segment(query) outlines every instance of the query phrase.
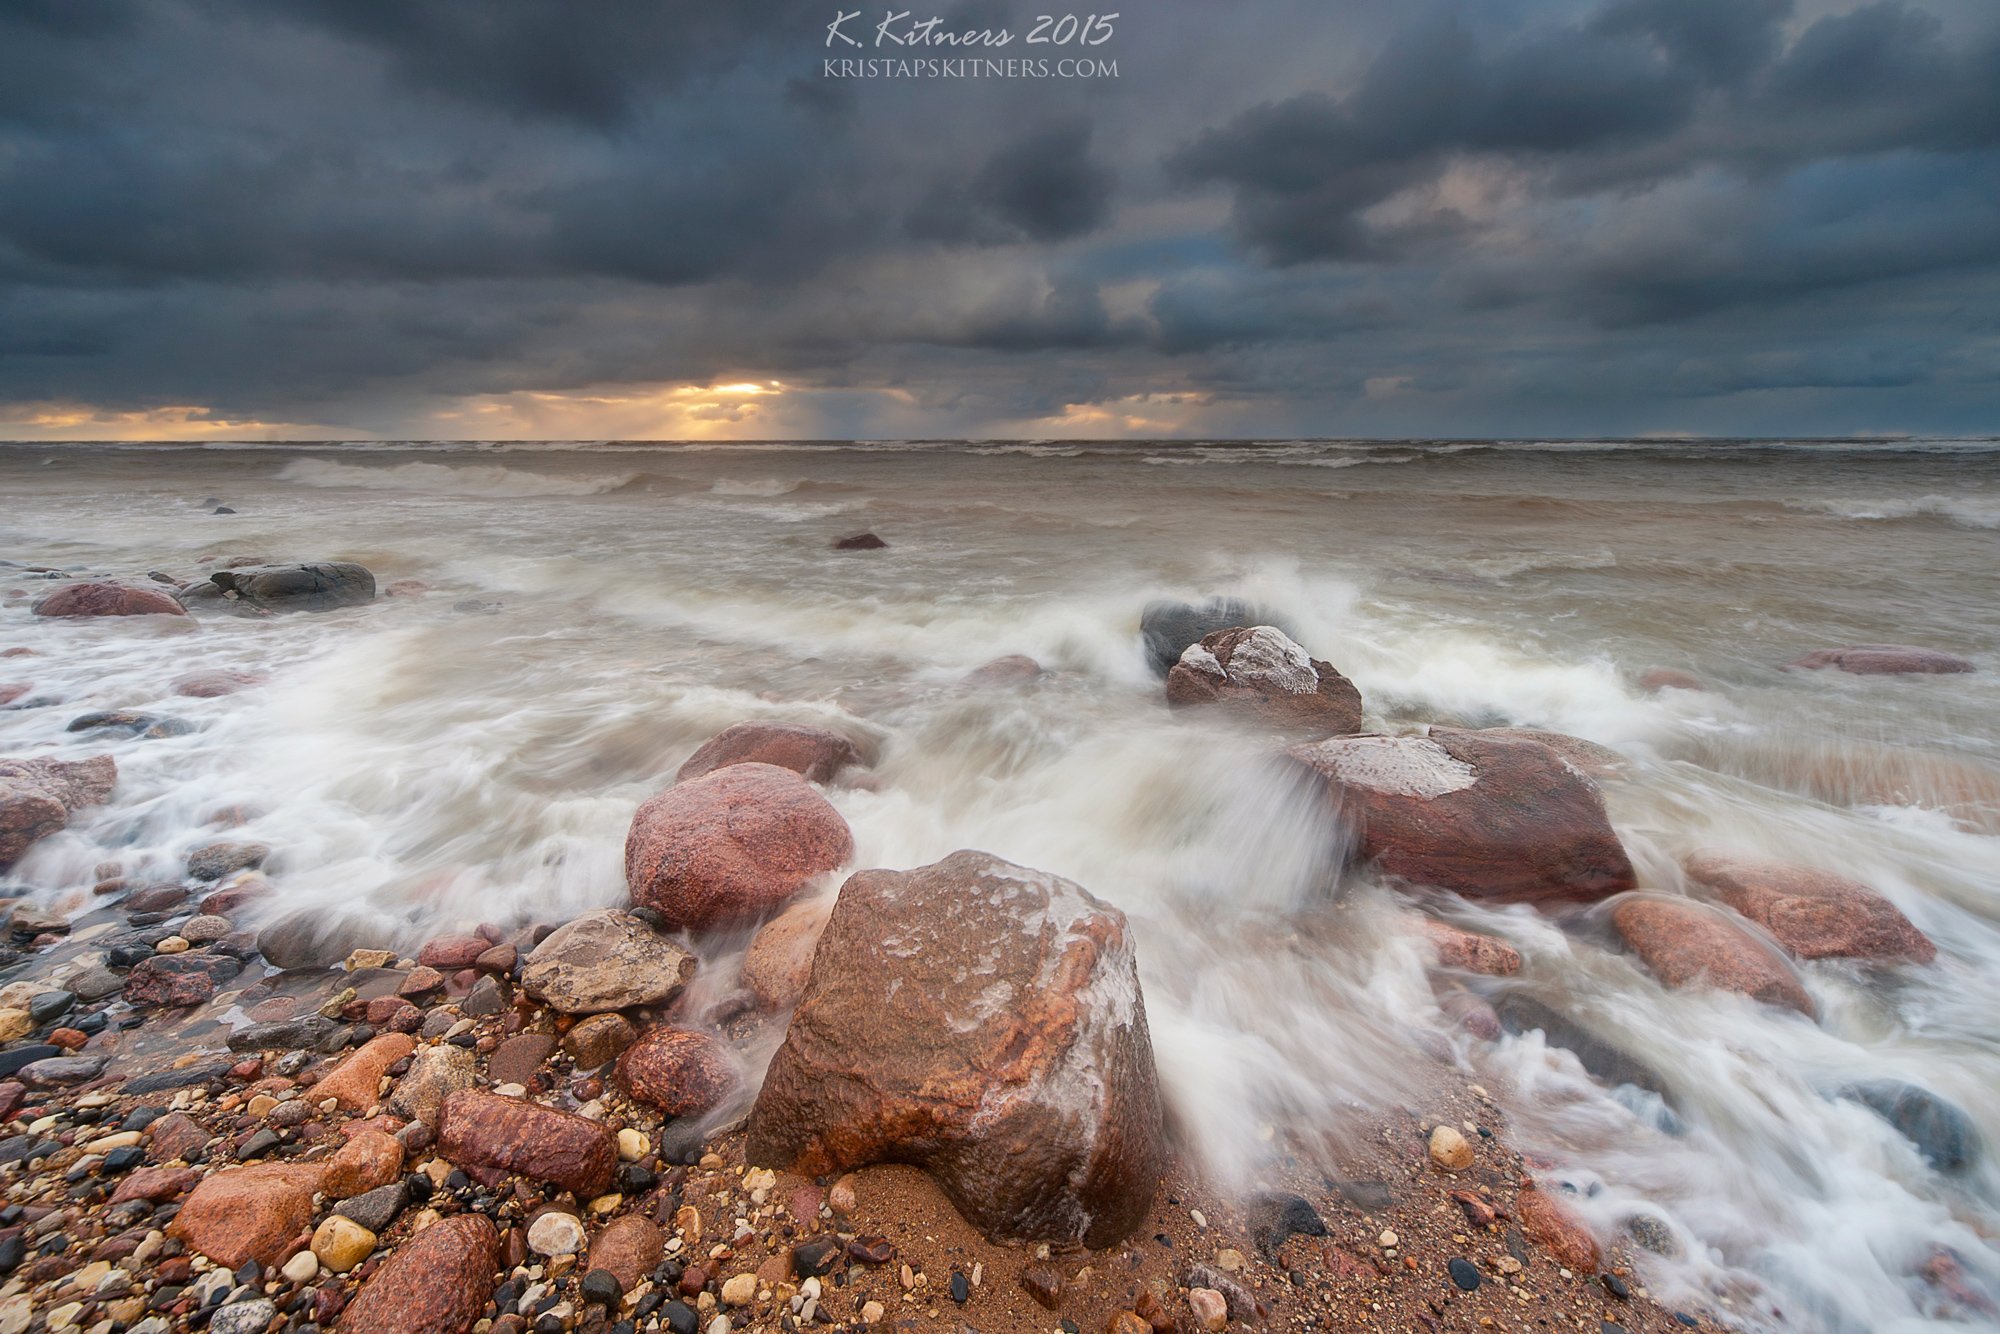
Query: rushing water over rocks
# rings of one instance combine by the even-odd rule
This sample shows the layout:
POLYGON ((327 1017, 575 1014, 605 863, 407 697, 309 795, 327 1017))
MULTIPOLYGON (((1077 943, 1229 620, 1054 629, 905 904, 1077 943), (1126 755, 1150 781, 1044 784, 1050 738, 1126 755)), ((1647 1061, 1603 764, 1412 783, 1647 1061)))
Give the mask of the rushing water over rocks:
MULTIPOLYGON (((132 886, 179 880, 218 844, 262 846, 269 891, 225 906, 304 958, 345 956, 350 929, 403 950, 486 921, 511 929, 626 905, 625 842, 634 812, 725 727, 757 720, 821 728, 822 793, 854 839, 846 868, 919 868, 969 848, 1076 883, 1129 918, 1168 1121, 1204 1174, 1248 1195, 1287 1154, 1317 1155, 1337 1175, 1342 1130, 1419 1096, 1424 1061, 1461 1061, 1496 1089, 1547 1185, 1600 1240, 1638 1241, 1653 1290, 1753 1327, 1886 1331, 1993 1319, 1936 1281, 1941 1262, 1976 1299, 2000 1281, 2000 601, 1993 598, 2000 454, 1991 444, 1524 447, 1289 445, 138 449, 1 447, 0 589, 0 727, 0 757, 116 760, 112 799, 56 813, 8 871, 8 893, 88 934, 105 863, 132 886), (1210 625, 1164 656, 1140 634, 1149 601, 1232 598, 1359 689, 1365 727, 1444 758, 1404 777, 1474 792, 1465 755, 1528 754, 1616 833, 1571 905, 1396 887, 1357 858, 1376 845, 1312 774, 1273 760, 1300 737, 1248 712, 1168 708, 1160 676, 1210 625), (59 572, 153 591, 229 569, 342 561, 366 567, 382 597, 298 613, 248 597, 237 615, 32 617, 59 572), (1967 660, 1974 669, 1884 674, 1841 669, 1838 651, 1907 645, 1967 660), (1797 885, 1832 877, 1863 925, 1830 924, 1797 885), (1782 907, 1729 879, 1719 858, 1778 868, 1782 907), (1451 948, 1447 969, 1417 910, 1505 945, 1451 948), (1552 758, 1539 741, 1460 729, 1541 729, 1592 744, 1552 758), (146 727, 68 731, 86 713, 145 716, 146 727), (1731 992, 1712 947, 1757 979, 1731 992), (886 547, 833 550, 865 525, 886 547), (1042 669, 981 672, 1011 654, 1042 669)), ((750 937, 729 926, 696 942, 705 969, 728 977, 750 937)), ((719 1020, 733 1002, 702 974, 688 988, 692 1017, 719 1020)), ((207 980, 160 966, 161 994, 207 980)))

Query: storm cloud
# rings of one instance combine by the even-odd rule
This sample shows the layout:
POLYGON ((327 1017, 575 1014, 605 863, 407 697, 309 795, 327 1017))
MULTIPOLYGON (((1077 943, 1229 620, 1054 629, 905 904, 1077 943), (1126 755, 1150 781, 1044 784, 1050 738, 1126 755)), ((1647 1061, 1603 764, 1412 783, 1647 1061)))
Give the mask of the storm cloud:
POLYGON ((1993 432, 2000 422, 2000 15, 1980 0, 1347 0, 1169 1, 1132 12, 1095 48, 1028 46, 1037 7, 998 0, 940 7, 942 31, 1008 28, 1007 47, 828 49, 833 6, 790 0, 522 4, 20 0, 0 9, 0 435, 143 435, 164 423, 192 433, 420 437, 493 434, 1483 434, 1993 432), (823 63, 846 54, 905 64, 853 78, 823 63), (1043 61, 1039 75, 942 65, 966 59, 1043 61), (743 381, 757 401, 713 408, 703 391, 743 381))

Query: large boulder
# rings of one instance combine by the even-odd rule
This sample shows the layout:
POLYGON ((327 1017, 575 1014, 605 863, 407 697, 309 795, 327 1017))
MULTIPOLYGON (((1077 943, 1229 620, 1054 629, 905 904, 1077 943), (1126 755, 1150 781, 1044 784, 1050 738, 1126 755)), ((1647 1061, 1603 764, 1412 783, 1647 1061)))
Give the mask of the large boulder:
POLYGON ((405 1241, 361 1288, 333 1328, 340 1334, 467 1334, 483 1315, 505 1261, 497 1230, 489 1219, 479 1214, 460 1214, 435 1222, 405 1241))
POLYGON ((1672 988, 1705 987, 1737 992, 1774 1006, 1792 1009, 1813 1018, 1817 1007, 1790 966, 1776 950, 1729 920, 1721 911, 1688 900, 1654 896, 1637 896, 1616 906, 1611 915, 1613 928, 1662 983, 1672 988))
POLYGON ((626 879, 634 903, 653 909, 671 929, 703 931, 753 922, 780 907, 812 878, 837 868, 853 854, 852 835, 844 819, 807 781, 787 768, 755 762, 730 765, 663 791, 638 807, 626 843, 626 879))
POLYGON ((811 782, 827 783, 844 767, 862 762, 853 743, 836 731, 802 724, 748 720, 726 728, 697 749, 677 772, 677 781, 688 781, 729 765, 747 762, 769 764, 795 771, 811 782))
POLYGON ((105 755, 78 761, 64 761, 44 758, 0 759, 0 871, 12 865, 33 843, 66 827, 75 810, 106 801, 117 781, 115 760, 105 755))
POLYGON ((1894 905, 1864 884, 1830 871, 1726 852, 1706 851, 1692 855, 1683 863, 1689 878, 1714 893, 1719 900, 1761 926, 1791 953, 1803 959, 1850 958, 1881 962, 1932 962, 1936 947, 1894 905))
POLYGON ((1311 658, 1308 652, 1277 628, 1260 625, 1219 631, 1188 647, 1166 677, 1166 699, 1174 707, 1217 705, 1279 727, 1325 735, 1357 732, 1362 722, 1362 700, 1356 687, 1329 664, 1311 658))
POLYGON ((973 851, 960 851, 933 865, 906 872, 865 870, 845 882, 819 943, 810 978, 751 1114, 747 1152, 752 1162, 822 1176, 881 1161, 925 1167, 968 1220, 992 1238, 1110 1245, 1130 1233, 1150 1208, 1164 1156, 1161 1106, 1132 942, 1123 915, 1068 881, 973 851))
POLYGON ((1140 629, 1147 660, 1156 675, 1165 678, 1187 649, 1213 633, 1237 627, 1268 625, 1290 632, 1283 620, 1242 599, 1216 596, 1196 605, 1165 599, 1148 603, 1141 614, 1140 629))
POLYGON ((695 957, 630 912, 604 910, 580 916, 554 931, 526 957, 521 983, 528 994, 564 1014, 594 1014, 663 1003, 678 993, 695 972, 695 957))
POLYGON ((75 618, 151 615, 187 616, 187 611, 181 602, 160 587, 131 585, 108 581, 91 581, 65 584, 35 602, 31 613, 41 617, 75 618))
POLYGON ((195 606, 232 606, 237 609, 260 611, 322 611, 371 602, 377 593, 374 576, 363 566, 350 562, 317 562, 257 565, 218 570, 182 591, 182 599, 195 606))
POLYGON ((1536 741, 1481 732, 1447 732, 1429 737, 1356 736, 1331 738, 1293 747, 1285 753, 1325 781, 1330 801, 1355 835, 1357 854, 1403 880, 1450 889, 1476 899, 1506 902, 1593 901, 1635 886, 1634 870, 1608 820, 1602 796, 1593 782, 1551 747, 1536 741))
POLYGON ((1787 665, 1787 670, 1811 670, 1831 667, 1851 674, 1872 675, 1899 674, 1948 674, 1973 672, 1976 664, 1964 657, 1939 650, 1899 645, 1862 645, 1818 650, 1803 655, 1787 665))

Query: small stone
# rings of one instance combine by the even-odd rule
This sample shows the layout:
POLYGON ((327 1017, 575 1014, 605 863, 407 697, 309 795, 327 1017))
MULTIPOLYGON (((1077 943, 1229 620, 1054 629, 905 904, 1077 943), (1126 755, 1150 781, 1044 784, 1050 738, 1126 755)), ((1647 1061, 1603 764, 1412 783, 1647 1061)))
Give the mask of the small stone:
POLYGON ((162 939, 153 947, 158 954, 176 954, 186 952, 190 947, 190 943, 186 938, 176 935, 172 935, 162 939))
POLYGON ((1429 1154, 1432 1161, 1441 1169, 1452 1172, 1461 1171, 1472 1165, 1475 1155, 1472 1147, 1463 1134, 1451 1126, 1440 1124, 1432 1132, 1429 1142, 1429 1154))
POLYGON ((285 1280, 295 1285, 310 1283, 317 1275, 320 1267, 318 1258, 310 1249, 301 1251, 286 1262, 280 1271, 285 1280))
POLYGON ((551 1211, 536 1218, 529 1228, 527 1239, 530 1249, 537 1254, 553 1257, 580 1254, 587 1244, 583 1226, 576 1216, 558 1211, 551 1211))
POLYGON ((1474 1291, 1480 1286, 1481 1277, 1475 1265, 1470 1261, 1462 1257, 1455 1257, 1448 1262, 1447 1269, 1452 1283, 1461 1290, 1469 1292, 1474 1291))
POLYGON ((208 1326, 210 1334, 263 1334, 278 1315, 275 1303, 264 1297, 229 1304, 218 1308, 208 1326))
POLYGON ((952 1300, 961 1305, 969 1301, 970 1289, 969 1281, 964 1273, 954 1270, 950 1277, 949 1284, 949 1293, 952 1300))
POLYGON ((377 1243, 377 1235, 344 1216, 337 1214, 329 1216, 315 1231, 310 1249, 325 1268, 334 1273, 345 1273, 356 1267, 372 1253, 377 1243))
POLYGON ((881 1322, 887 1312, 880 1301, 870 1300, 864 1303, 861 1312, 861 1318, 864 1324, 873 1325, 881 1322))
POLYGON ((726 1305, 735 1306, 747 1305, 754 1300, 758 1285, 755 1273, 744 1272, 734 1275, 723 1284, 721 1291, 721 1299, 726 1305))
POLYGON ((1037 1303, 1050 1310, 1055 1310, 1060 1302, 1063 1284, 1060 1274, 1051 1267, 1043 1264, 1032 1264, 1022 1270, 1019 1277, 1020 1284, 1037 1303))
POLYGON ((1380 1248, 1387 1250, 1396 1248, 1400 1242, 1396 1231, 1384 1229, 1377 1238, 1377 1243, 1380 1248))
POLYGON ((614 1310, 621 1301, 624 1290, 617 1275, 606 1269, 592 1269, 585 1275, 579 1287, 585 1300, 614 1310))
POLYGON ((1222 1293, 1208 1288, 1196 1287, 1189 1290, 1188 1301, 1197 1326, 1208 1334, 1218 1334, 1228 1326, 1227 1302, 1222 1293))

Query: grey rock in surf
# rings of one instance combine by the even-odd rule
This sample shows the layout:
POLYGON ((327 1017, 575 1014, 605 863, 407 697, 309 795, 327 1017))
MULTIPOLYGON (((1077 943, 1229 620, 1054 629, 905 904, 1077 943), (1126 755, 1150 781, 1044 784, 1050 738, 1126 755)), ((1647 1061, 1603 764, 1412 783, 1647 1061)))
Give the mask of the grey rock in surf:
POLYGON ((1188 647, 1217 632, 1239 627, 1267 624, 1297 638, 1290 621, 1240 598, 1214 597, 1198 604, 1161 599, 1148 603, 1141 614, 1140 629, 1149 665, 1155 674, 1164 679, 1188 647))
POLYGON ((184 604, 203 609, 219 607, 248 611, 323 611, 370 602, 376 597, 376 580, 367 568, 352 562, 317 562, 261 565, 213 572, 208 578, 188 586, 181 594, 184 604))

